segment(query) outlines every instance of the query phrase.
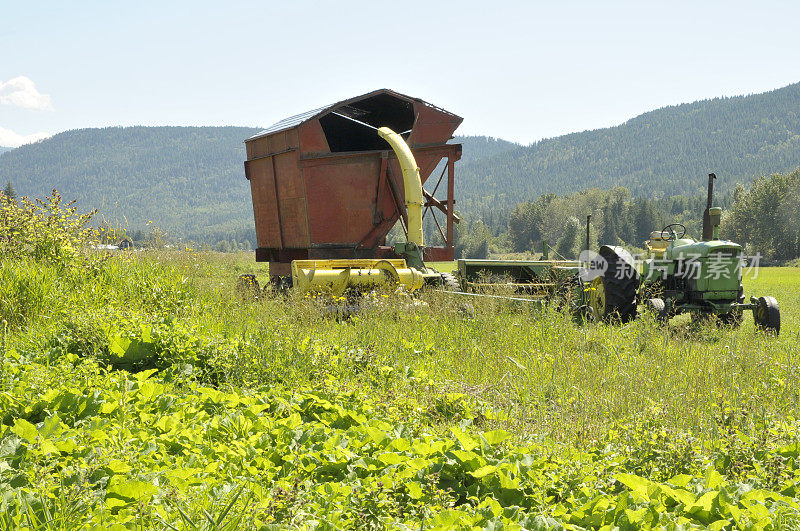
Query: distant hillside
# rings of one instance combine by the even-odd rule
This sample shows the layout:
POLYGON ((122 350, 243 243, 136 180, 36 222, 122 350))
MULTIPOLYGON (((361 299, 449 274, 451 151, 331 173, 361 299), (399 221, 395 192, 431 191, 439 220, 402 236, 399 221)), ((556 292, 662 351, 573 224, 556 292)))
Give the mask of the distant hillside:
MULTIPOLYGON (((68 199, 77 198, 83 210, 99 208, 102 216, 115 225, 136 229, 158 226, 173 236, 213 243, 222 240, 255 241, 249 186, 244 176, 244 139, 261 130, 256 128, 229 127, 114 127, 68 131, 36 143, 22 146, 0 157, 0 186, 10 180, 19 195, 44 198, 55 187, 68 199)), ((456 137, 453 141, 463 143, 463 160, 475 160, 500 153, 517 145, 497 139, 484 137, 456 137)))
POLYGON ((252 211, 243 166, 245 156, 243 140, 259 130, 254 128, 230 127, 116 127, 68 131, 36 143, 22 146, 0 157, 0 182, 11 181, 19 195, 42 197, 55 187, 68 199, 77 198, 82 209, 99 208, 102 216, 113 223, 133 229, 151 226, 149 221, 176 236, 198 239, 230 238, 236 234, 239 242, 252 232, 252 211))
POLYGON ((0 146, 0 154, 11 150, 15 148, 0 146))
POLYGON ((459 143, 463 145, 462 156, 459 162, 462 165, 468 164, 472 162, 494 156, 498 154, 522 147, 519 144, 492 137, 480 136, 456 136, 451 143, 459 143))
POLYGON ((614 186, 626 186, 636 195, 650 197, 677 195, 693 196, 703 194, 706 173, 717 172, 720 191, 730 190, 738 183, 748 182, 755 176, 793 170, 800 165, 800 83, 762 94, 709 100, 669 107, 646 113, 615 127, 572 134, 546 140, 467 164, 460 170, 457 190, 464 210, 481 206, 505 207, 549 192, 563 194, 593 187, 609 189, 614 186))
MULTIPOLYGON (((572 134, 524 146, 488 137, 457 137, 452 141, 463 143, 463 154, 456 171, 457 207, 462 213, 479 217, 497 232, 505 230, 509 212, 517 203, 548 193, 566 194, 590 188, 628 187, 634 195, 654 198, 677 195, 691 197, 704 195, 705 175, 713 170, 719 176, 718 189, 722 193, 756 176, 793 170, 800 166, 800 83, 763 94, 710 100, 658 109, 611 128, 572 134)), ((103 217, 115 224, 137 229, 158 225, 174 236, 211 242, 230 240, 255 242, 249 188, 243 172, 244 140, 259 129, 238 127, 118 127, 69 131, 0 155, 0 186, 10 180, 18 194, 43 198, 55 186, 69 199, 78 198, 83 209, 99 208, 103 217)))

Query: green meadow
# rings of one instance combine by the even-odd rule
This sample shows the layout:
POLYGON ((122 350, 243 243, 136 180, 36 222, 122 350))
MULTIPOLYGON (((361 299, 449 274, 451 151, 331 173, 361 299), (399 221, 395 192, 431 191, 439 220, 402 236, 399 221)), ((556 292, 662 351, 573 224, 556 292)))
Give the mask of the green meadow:
POLYGON ((781 306, 783 320, 780 338, 757 332, 750 313, 736 330, 683 316, 663 325, 646 315, 625 326, 577 323, 557 307, 538 308, 491 299, 466 302, 434 290, 415 294, 374 293, 365 297, 362 311, 345 320, 324 297, 236 296, 237 276, 252 272, 265 282, 268 271, 248 254, 197 253, 192 250, 122 252, 108 256, 82 251, 77 242, 88 234, 69 227, 70 212, 51 213, 15 247, 6 239, 0 254, 0 529, 336 529, 415 529, 424 528, 555 529, 648 528, 779 529, 800 527, 800 478, 798 430, 800 269, 764 268, 745 279, 745 295, 775 295, 781 306))

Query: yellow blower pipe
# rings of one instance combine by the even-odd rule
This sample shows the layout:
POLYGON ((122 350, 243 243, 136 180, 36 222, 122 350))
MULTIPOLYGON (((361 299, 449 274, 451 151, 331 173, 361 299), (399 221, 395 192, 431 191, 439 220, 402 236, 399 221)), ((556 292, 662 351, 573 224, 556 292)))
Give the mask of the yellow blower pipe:
POLYGON ((423 195, 420 170, 410 149, 401 136, 387 127, 378 128, 378 134, 389 143, 396 155, 402 169, 408 225, 408 242, 413 243, 421 247, 424 245, 422 222, 423 195))

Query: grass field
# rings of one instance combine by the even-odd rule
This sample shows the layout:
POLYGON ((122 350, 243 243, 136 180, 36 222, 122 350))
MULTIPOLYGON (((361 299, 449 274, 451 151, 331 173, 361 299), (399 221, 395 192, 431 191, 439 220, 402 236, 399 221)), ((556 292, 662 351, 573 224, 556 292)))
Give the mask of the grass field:
POLYGON ((579 325, 553 307, 538 311, 493 300, 473 304, 469 311, 445 294, 373 297, 370 310, 344 321, 331 317, 325 301, 312 298, 241 300, 234 296, 237 275, 250 272, 266 280, 267 270, 248 255, 184 252, 122 254, 89 272, 7 257, 0 264, 3 330, 0 379, 0 528, 138 527, 143 528, 499 528, 697 527, 758 529, 799 527, 798 425, 800 269, 767 267, 745 280, 746 295, 774 295, 782 306, 782 332, 778 339, 755 331, 750 313, 737 331, 675 318, 667 327, 645 317, 625 326, 579 325))

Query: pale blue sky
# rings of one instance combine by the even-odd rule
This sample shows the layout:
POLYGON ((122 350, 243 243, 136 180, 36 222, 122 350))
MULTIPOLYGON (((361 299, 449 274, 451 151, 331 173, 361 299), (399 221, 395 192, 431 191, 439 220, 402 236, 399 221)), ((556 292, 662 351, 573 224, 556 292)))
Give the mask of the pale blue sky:
POLYGON ((799 2, 569 2, 445 2, 249 1, 23 2, 0 0, 0 85, 0 141, 0 145, 38 133, 54 133, 69 129, 115 125, 268 125, 284 117, 384 86, 424 99, 465 117, 459 134, 485 134, 525 143, 566 133, 614 125, 653 108, 701 99, 766 91, 800 81, 800 42, 797 37, 799 2), (19 81, 21 75, 33 82, 35 89, 19 81))

